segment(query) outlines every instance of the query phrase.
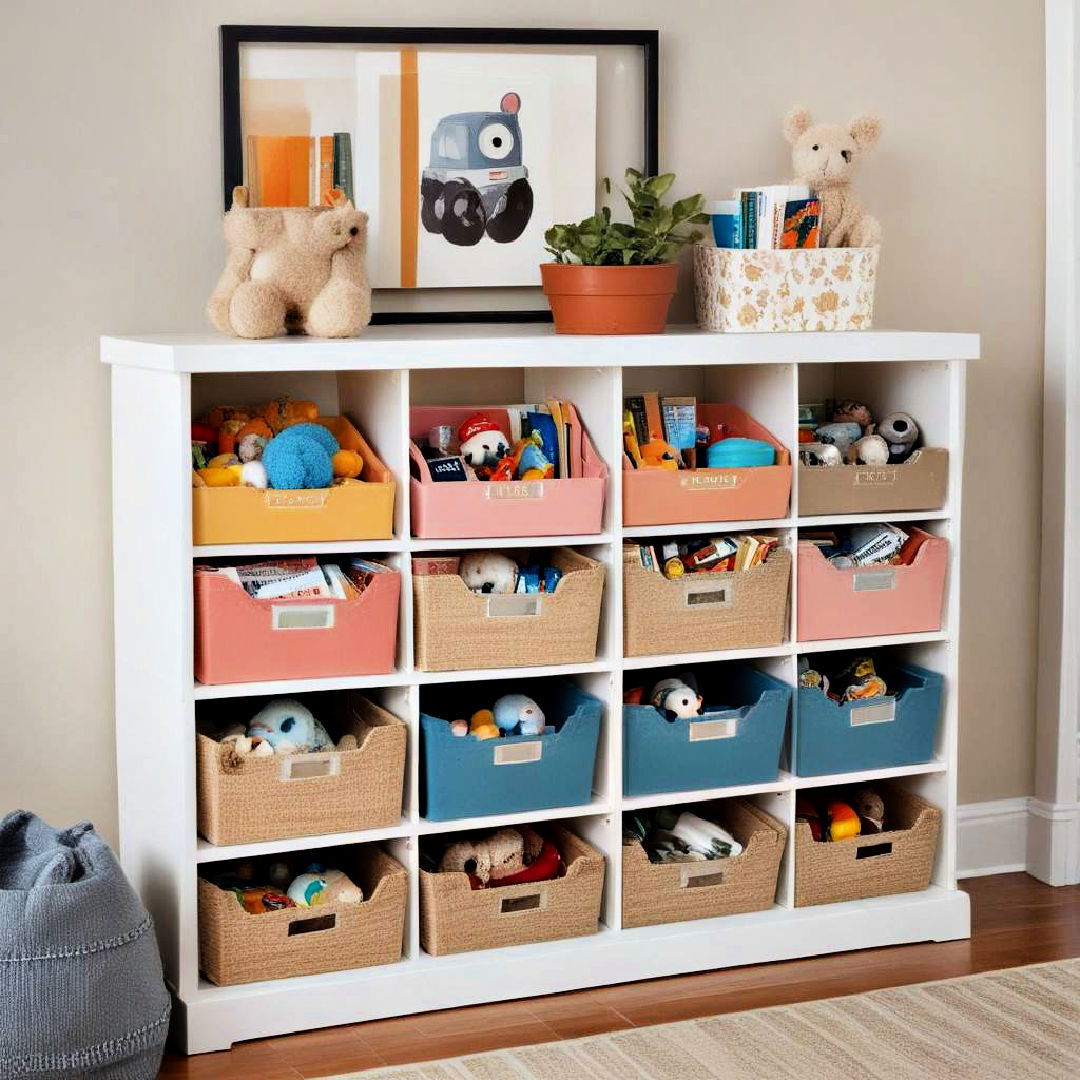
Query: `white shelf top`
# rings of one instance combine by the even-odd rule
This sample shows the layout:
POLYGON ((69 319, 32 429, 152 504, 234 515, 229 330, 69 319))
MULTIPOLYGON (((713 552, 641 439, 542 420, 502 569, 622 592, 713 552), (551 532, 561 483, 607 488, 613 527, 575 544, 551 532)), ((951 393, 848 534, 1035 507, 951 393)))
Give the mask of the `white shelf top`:
POLYGON ((979 357, 978 333, 884 331, 724 334, 701 331, 692 326, 671 326, 661 335, 557 335, 552 325, 535 323, 447 324, 372 326, 356 339, 337 340, 315 339, 300 335, 254 341, 209 332, 197 333, 101 337, 101 358, 104 363, 176 372, 262 372, 302 370, 369 370, 514 367, 521 366, 639 366, 815 362, 968 360, 979 357))

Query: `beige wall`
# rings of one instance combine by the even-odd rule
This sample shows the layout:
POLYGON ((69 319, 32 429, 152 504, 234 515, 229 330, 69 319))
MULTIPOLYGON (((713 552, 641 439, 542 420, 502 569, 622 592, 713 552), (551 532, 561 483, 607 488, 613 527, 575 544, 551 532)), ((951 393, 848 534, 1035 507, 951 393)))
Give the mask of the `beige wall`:
MULTIPOLYGON (((46 6, 33 0, 6 0, 0 56, 0 164, 4 397, 16 467, 8 467, 0 565, 4 565, 2 662, 7 717, 0 749, 0 809, 29 806, 62 823, 87 815, 114 836, 108 377, 96 360, 99 333, 200 329, 203 303, 221 264, 217 24, 257 21, 287 23, 657 26, 663 31, 661 162, 680 175, 679 189, 723 196, 737 183, 781 181, 788 171, 779 118, 796 101, 831 120, 874 109, 886 119, 884 143, 864 176, 865 195, 887 230, 877 318, 881 327, 980 330, 986 356, 970 373, 965 549, 961 800, 974 802, 1031 791, 1038 530, 1043 178, 1043 71, 1041 6, 1032 0, 823 0, 807 6, 772 0, 736 3, 713 0, 548 0, 541 6, 460 0, 456 4, 256 0, 119 0, 46 6)), ((154 482, 154 447, 129 463, 154 482)), ((145 738, 155 737, 155 716, 147 715, 145 738)))

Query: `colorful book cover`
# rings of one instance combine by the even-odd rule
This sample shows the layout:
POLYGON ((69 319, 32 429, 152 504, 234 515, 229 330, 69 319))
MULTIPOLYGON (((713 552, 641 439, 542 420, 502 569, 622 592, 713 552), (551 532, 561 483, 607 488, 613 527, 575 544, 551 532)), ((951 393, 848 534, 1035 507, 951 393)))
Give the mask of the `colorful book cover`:
POLYGON ((248 144, 252 149, 253 172, 257 179, 258 205, 276 207, 305 207, 310 205, 310 180, 312 140, 309 136, 275 136, 261 135, 252 137, 248 144))
POLYGON ((780 249, 815 248, 820 247, 820 200, 813 198, 790 201, 786 204, 784 224, 780 242, 780 249))

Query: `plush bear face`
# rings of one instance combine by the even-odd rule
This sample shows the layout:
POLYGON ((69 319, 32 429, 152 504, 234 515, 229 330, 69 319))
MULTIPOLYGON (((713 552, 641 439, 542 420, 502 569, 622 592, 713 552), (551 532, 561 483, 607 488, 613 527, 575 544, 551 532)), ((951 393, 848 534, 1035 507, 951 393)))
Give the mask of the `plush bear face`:
POLYGON ((809 113, 803 109, 794 109, 785 119, 785 135, 792 147, 792 159, 795 176, 814 190, 845 185, 853 179, 859 168, 862 156, 876 144, 881 130, 881 121, 871 116, 859 116, 846 127, 836 124, 813 124, 809 113))
POLYGON ((358 245, 362 251, 366 238, 367 215, 361 211, 355 210, 350 202, 346 202, 340 206, 326 209, 310 217, 310 241, 318 251, 328 254, 352 244, 358 245))
POLYGON ((483 594, 514 592, 517 574, 517 564, 507 556, 495 552, 469 553, 462 557, 459 566, 459 574, 472 592, 483 594))

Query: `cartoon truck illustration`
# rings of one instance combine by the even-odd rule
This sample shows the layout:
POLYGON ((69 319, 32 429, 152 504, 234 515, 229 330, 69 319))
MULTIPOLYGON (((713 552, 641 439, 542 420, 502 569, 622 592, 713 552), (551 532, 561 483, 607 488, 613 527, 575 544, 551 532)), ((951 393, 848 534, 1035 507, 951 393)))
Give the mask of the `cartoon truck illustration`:
POLYGON ((459 246, 477 245, 485 232, 497 243, 511 243, 521 235, 530 219, 534 201, 527 168, 522 165, 522 140, 518 117, 521 103, 519 95, 510 91, 501 98, 499 112, 468 112, 443 116, 432 133, 429 166, 423 170, 421 181, 421 222, 429 233, 442 234, 449 243, 459 246))

